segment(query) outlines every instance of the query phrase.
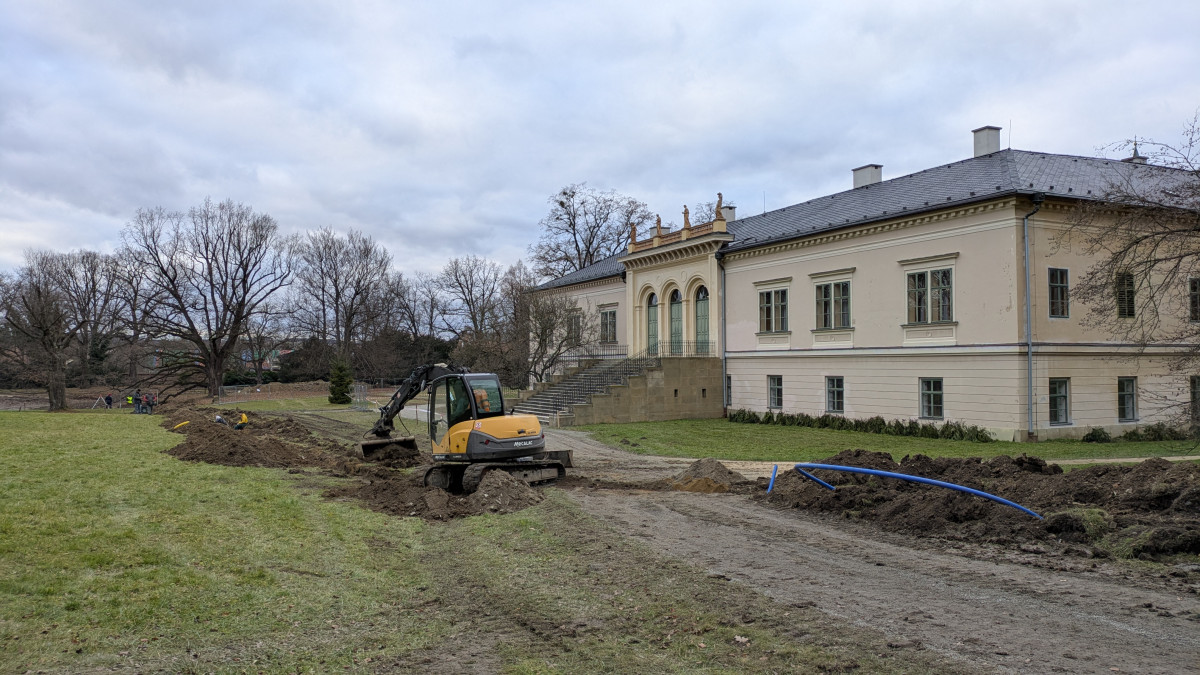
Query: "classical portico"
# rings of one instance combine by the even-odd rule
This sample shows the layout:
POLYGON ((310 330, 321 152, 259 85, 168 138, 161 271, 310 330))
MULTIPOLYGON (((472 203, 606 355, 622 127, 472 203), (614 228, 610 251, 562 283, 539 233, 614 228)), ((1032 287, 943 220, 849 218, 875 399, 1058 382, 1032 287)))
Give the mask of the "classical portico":
POLYGON ((719 356, 723 348, 720 327, 721 269, 716 252, 733 237, 726 231, 726 219, 718 207, 715 221, 692 227, 685 209, 684 228, 665 234, 657 224, 651 237, 638 241, 636 229, 632 234, 627 254, 619 258, 625 269, 626 306, 632 308, 631 319, 626 325, 626 340, 631 354, 647 351, 662 356, 719 356))

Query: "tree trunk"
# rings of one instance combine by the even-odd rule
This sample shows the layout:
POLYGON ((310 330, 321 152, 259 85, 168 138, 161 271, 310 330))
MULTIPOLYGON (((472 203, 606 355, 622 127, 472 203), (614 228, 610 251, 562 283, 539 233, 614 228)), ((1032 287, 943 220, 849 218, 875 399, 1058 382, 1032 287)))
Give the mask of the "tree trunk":
POLYGON ((224 363, 224 359, 219 359, 214 354, 209 354, 205 362, 204 370, 208 388, 208 394, 213 397, 219 396, 221 387, 223 385, 224 363))
POLYGON ((49 407, 50 411, 59 411, 67 409, 67 404, 65 380, 65 369, 64 365, 56 360, 47 373, 47 382, 46 386, 49 402, 49 407))

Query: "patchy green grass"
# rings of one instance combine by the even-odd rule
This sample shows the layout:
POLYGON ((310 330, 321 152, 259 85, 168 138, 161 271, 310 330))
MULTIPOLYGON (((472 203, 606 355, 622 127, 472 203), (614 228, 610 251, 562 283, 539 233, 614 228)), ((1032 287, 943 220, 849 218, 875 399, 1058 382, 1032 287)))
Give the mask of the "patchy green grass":
POLYGON ((311 490, 300 492, 284 472, 183 463, 161 452, 181 438, 158 427, 158 417, 0 413, 0 586, 0 671, 77 670, 136 664, 178 672, 219 668, 295 670, 320 664, 354 665, 356 659, 402 653, 444 638, 447 627, 421 622, 401 609, 417 596, 416 586, 428 583, 427 574, 416 562, 424 524, 418 520, 389 518, 348 504, 325 502, 311 490))
POLYGON ((919 438, 857 432, 757 424, 731 423, 724 419, 705 419, 639 423, 593 425, 577 427, 605 443, 637 453, 681 457, 711 457, 730 460, 775 461, 810 461, 830 456, 846 449, 861 449, 887 453, 897 460, 912 454, 958 457, 988 457, 1026 453, 1050 459, 1145 457, 1198 454, 1195 442, 1120 442, 1096 444, 1073 441, 1058 441, 1034 444, 1006 442, 982 443, 919 438))
POLYGON ((922 651, 889 651, 882 635, 847 626, 814 610, 783 607, 743 586, 707 577, 703 569, 660 557, 582 513, 563 493, 549 489, 544 504, 518 513, 434 524, 367 511, 355 503, 325 501, 319 493, 335 479, 278 470, 225 467, 179 461, 163 452, 181 439, 158 426, 159 417, 0 412, 0 672, 125 670, 180 672, 374 672, 380 670, 456 672, 473 664, 504 672, 777 672, 781 671, 944 672, 955 668, 922 651))
POLYGON ((250 411, 284 411, 307 410, 347 410, 351 406, 344 404, 333 404, 329 403, 327 394, 322 396, 313 396, 243 401, 219 404, 215 407, 224 408, 235 408, 250 411))

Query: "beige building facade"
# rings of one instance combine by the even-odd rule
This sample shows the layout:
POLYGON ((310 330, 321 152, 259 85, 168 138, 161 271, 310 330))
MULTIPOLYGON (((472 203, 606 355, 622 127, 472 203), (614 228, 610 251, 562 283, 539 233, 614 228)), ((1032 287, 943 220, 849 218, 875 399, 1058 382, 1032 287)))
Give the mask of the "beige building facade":
POLYGON ((1172 417, 1192 394, 1190 374, 1169 371, 1170 346, 1141 351, 1085 324, 1084 309, 1071 296, 1071 286, 1093 263, 1086 253, 1062 244, 1069 213, 1088 190, 1096 193, 1115 161, 998 149, 999 128, 985 127, 974 132, 975 157, 884 182, 878 164, 855 170, 854 189, 738 221, 728 209, 712 223, 633 240, 627 253, 545 285, 548 291, 573 294, 583 311, 616 311, 616 333, 605 336, 626 346, 625 352, 721 358, 726 407, 893 419, 952 420, 987 427, 997 438, 1018 440, 1081 436, 1095 426, 1115 433, 1172 417))

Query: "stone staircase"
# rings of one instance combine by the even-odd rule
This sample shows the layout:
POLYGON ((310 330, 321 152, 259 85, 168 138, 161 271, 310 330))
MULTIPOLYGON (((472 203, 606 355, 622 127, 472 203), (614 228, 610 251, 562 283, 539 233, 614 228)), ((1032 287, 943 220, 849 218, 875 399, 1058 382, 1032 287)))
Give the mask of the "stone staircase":
POLYGON ((531 397, 513 406, 513 413, 532 414, 538 416, 543 425, 556 426, 560 415, 569 414, 571 406, 588 403, 593 395, 607 392, 612 386, 625 384, 630 377, 635 377, 661 365, 661 361, 656 352, 645 351, 622 360, 602 360, 551 383, 542 385, 531 397))

